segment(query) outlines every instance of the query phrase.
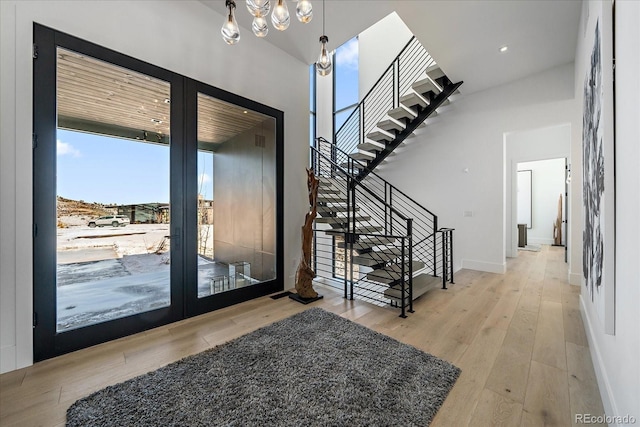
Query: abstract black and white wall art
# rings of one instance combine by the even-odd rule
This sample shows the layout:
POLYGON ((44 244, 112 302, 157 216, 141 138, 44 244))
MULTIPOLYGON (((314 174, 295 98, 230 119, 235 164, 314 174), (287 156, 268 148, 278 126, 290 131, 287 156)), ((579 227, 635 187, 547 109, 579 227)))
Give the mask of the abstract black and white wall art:
POLYGON ((614 235, 614 219, 613 215, 614 193, 613 176, 614 172, 613 143, 613 134, 609 128, 613 123, 605 112, 605 108, 611 108, 612 94, 607 94, 604 87, 609 87, 604 79, 603 60, 602 37, 599 19, 596 23, 593 45, 584 84, 583 131, 582 145, 583 151, 583 193, 584 215, 583 248, 583 269, 584 281, 588 294, 598 313, 607 332, 613 333, 614 288, 615 284, 613 255, 614 235))

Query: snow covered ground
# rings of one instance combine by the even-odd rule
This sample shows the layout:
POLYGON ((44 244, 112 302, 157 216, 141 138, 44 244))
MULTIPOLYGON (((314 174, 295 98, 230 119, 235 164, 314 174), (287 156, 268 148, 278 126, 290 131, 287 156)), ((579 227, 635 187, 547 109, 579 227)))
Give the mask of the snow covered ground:
MULTIPOLYGON (((168 224, 133 224, 123 227, 88 228, 86 221, 66 216, 63 222, 69 226, 58 230, 57 307, 57 330, 60 332, 164 307, 170 305, 170 275, 171 267, 169 253, 170 245, 168 224)), ((228 278, 229 266, 199 256, 198 263, 198 296, 202 297, 255 283, 254 280, 228 278)))

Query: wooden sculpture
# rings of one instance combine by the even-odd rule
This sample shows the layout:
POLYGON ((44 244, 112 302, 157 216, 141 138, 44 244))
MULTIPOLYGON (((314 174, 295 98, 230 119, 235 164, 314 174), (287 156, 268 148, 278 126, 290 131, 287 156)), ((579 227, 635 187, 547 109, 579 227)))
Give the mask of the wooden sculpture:
POLYGON ((554 235, 554 241, 553 246, 562 246, 562 194, 560 194, 558 202, 558 206, 557 217, 554 223, 554 227, 553 231, 554 235))
POLYGON ((302 227, 302 256, 296 274, 296 279, 295 288, 299 297, 305 299, 313 299, 318 297, 318 293, 313 288, 312 284, 315 273, 311 267, 311 256, 313 233, 313 224, 317 214, 317 197, 319 182, 312 169, 307 169, 307 182, 310 211, 306 213, 304 225, 302 227))

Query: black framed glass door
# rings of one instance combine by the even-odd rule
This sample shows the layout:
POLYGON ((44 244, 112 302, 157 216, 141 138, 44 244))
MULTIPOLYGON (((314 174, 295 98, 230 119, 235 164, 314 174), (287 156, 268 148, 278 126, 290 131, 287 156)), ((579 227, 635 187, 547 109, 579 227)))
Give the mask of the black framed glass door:
POLYGON ((190 197, 187 201, 188 227, 185 234, 185 257, 187 276, 187 315, 195 315, 283 289, 283 210, 283 112, 202 83, 190 80, 187 84, 187 153, 189 166, 186 178, 190 197))
POLYGON ((34 223, 34 356, 35 362, 283 289, 282 274, 282 179, 282 112, 192 80, 183 76, 56 31, 35 24, 34 93, 33 207, 34 223), (242 176, 251 176, 256 179, 229 190, 242 176), (247 140, 260 132, 260 139, 247 140))

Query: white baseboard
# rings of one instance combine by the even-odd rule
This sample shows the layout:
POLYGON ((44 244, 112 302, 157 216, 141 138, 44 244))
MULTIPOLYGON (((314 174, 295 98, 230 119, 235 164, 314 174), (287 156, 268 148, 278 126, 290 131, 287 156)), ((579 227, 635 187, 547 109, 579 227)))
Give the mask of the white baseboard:
POLYGON ((0 374, 7 372, 12 371, 17 369, 16 356, 16 346, 5 346, 0 349, 0 374))
POLYGON ((587 309, 584 302, 584 297, 581 293, 580 298, 580 310, 586 333, 589 345, 589 349, 602 401, 605 414, 618 415, 617 407, 602 358, 599 346, 595 337, 595 332, 590 318, 587 313, 587 309))
POLYGON ((573 285, 581 286, 582 285, 582 281, 583 275, 581 274, 577 274, 569 272, 568 279, 569 283, 573 285))
POLYGON ((548 245, 553 245, 555 239, 551 238, 544 238, 528 237, 527 240, 527 244, 548 245))
POLYGON ((493 263, 473 260, 463 259, 462 262, 462 268, 468 269, 488 272, 493 273, 502 274, 506 273, 506 262, 500 263, 493 263))

